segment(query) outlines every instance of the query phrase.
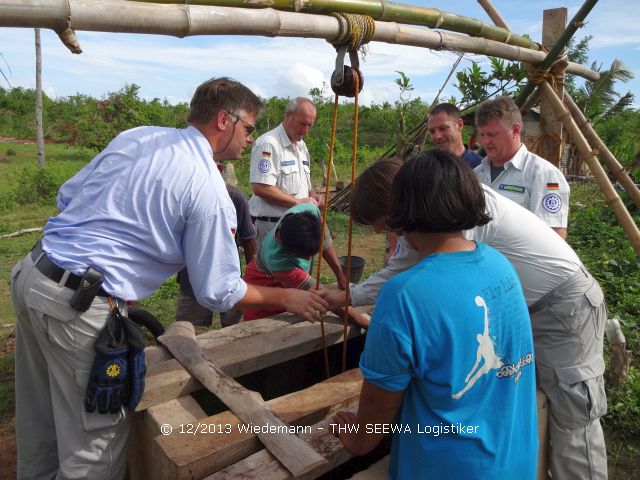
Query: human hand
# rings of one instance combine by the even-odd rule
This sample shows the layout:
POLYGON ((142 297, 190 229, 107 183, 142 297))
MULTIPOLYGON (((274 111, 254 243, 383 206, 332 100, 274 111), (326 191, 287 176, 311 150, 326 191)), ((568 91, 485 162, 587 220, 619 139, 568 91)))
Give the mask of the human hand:
POLYGON ((340 308, 344 308, 346 305, 346 291, 333 288, 328 288, 324 290, 323 297, 328 303, 329 307, 327 307, 331 310, 340 308))
POLYGON ((285 297, 283 303, 286 310, 292 313, 300 315, 312 323, 321 320, 323 315, 326 313, 328 305, 327 301, 323 299, 320 292, 313 290, 301 290, 290 288, 283 290, 285 297))
POLYGON ((340 411, 333 417, 333 421, 339 428, 334 428, 333 432, 341 441, 348 452, 353 454, 357 454, 357 433, 353 432, 352 433, 353 427, 347 428, 343 428, 346 426, 358 425, 358 418, 354 413, 346 411, 340 411))

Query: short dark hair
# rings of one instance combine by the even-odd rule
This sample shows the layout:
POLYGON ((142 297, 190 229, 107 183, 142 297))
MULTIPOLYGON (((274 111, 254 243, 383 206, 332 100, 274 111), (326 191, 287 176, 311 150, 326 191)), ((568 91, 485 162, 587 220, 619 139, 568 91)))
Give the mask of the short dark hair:
POLYGON ((452 119, 456 121, 461 118, 461 114, 459 109, 455 105, 451 103, 440 103, 431 110, 430 110, 428 114, 429 116, 436 115, 441 113, 445 113, 452 119))
POLYGON ((494 119, 499 120, 504 127, 509 129, 516 123, 522 124, 522 117, 519 108, 511 97, 503 96, 499 96, 494 99, 482 102, 476 112, 475 123, 479 128, 494 119))
POLYGON ((364 225, 370 225, 379 220, 389 216, 391 201, 392 186, 395 176, 402 166, 402 162, 394 158, 384 158, 375 162, 362 172, 356 180, 354 189, 352 191, 350 199, 350 204, 351 216, 355 222, 364 225))
POLYGON ((228 77, 219 77, 210 79, 198 86, 190 103, 190 110, 187 121, 191 123, 208 123, 220 110, 225 109, 236 115, 240 114, 241 111, 247 114, 252 113, 259 114, 263 108, 263 102, 248 88, 241 83, 228 77))
POLYGON ((291 213, 283 218, 279 226, 280 240, 283 248, 289 253, 298 257, 310 257, 318 253, 320 248, 320 244, 321 222, 318 216, 308 211, 291 213))
POLYGON ((488 223, 492 219, 486 212, 484 193, 477 178, 469 166, 459 158, 447 152, 435 149, 414 156, 407 160, 396 176, 393 185, 391 214, 387 224, 394 230, 411 231, 426 233, 454 232, 468 229, 488 223))

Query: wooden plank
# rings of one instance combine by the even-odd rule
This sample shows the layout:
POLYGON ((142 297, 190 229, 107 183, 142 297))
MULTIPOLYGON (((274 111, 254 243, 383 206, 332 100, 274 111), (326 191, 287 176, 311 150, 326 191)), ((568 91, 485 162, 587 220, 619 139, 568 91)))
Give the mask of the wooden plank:
MULTIPOLYGON (((544 96, 540 100, 540 128, 542 135, 546 135, 547 140, 543 141, 540 147, 540 156, 544 158, 556 166, 561 167, 559 154, 563 149, 557 144, 559 140, 564 145, 566 137, 566 132, 563 128, 563 124, 550 104, 544 96)), ((568 15, 568 9, 563 7, 554 9, 544 10, 543 15, 542 44, 550 51, 553 47, 563 33, 566 27, 568 15)), ((556 79, 556 86, 558 95, 562 98, 564 90, 564 74, 561 79, 556 79)))
MULTIPOLYGON (((235 463, 263 448, 255 434, 241 430, 238 426, 240 422, 236 416, 228 411, 200 420, 199 424, 208 426, 204 432, 202 428, 194 435, 187 434, 189 427, 184 425, 170 435, 157 437, 152 473, 148 478, 170 478, 174 479, 201 478, 235 463)), ((353 369, 307 388, 266 402, 272 411, 291 425, 311 425, 333 415, 338 410, 347 408, 356 404, 359 398, 362 382, 362 376, 359 369, 353 369)))
POLYGON ((153 464, 157 455, 158 447, 153 438, 161 434, 161 426, 170 425, 173 429, 177 428, 180 424, 196 422, 200 419, 207 417, 206 413, 191 395, 188 395, 153 407, 141 412, 136 412, 133 418, 128 453, 128 479, 133 480, 144 480, 148 478, 154 478, 149 471, 149 466, 153 464))
MULTIPOLYGON (((204 478, 208 480, 236 480, 240 479, 247 480, 251 479, 268 480, 287 480, 291 479, 290 473, 284 468, 279 463, 268 451, 264 449, 222 470, 204 478)), ((311 426, 311 432, 299 435, 327 459, 327 464, 320 466, 316 469, 296 478, 302 480, 308 480, 315 479, 351 459, 352 455, 347 452, 338 438, 332 432, 330 424, 333 423, 331 416, 311 426)), ((354 413, 358 407, 352 407, 354 413)))
POLYGON ((316 469, 327 461, 292 431, 287 423, 274 414, 267 406, 259 393, 247 389, 227 375, 209 361, 195 339, 195 331, 193 325, 187 322, 176 322, 170 326, 165 334, 158 339, 176 358, 181 364, 209 390, 225 403, 234 414, 246 424, 267 427, 254 430, 259 439, 278 460, 296 477, 316 469))
MULTIPOLYGON (((302 318, 288 313, 284 313, 279 315, 254 321, 241 322, 231 326, 216 330, 212 330, 196 336, 198 342, 202 349, 206 352, 213 349, 254 335, 258 335, 267 332, 272 332, 277 329, 293 324, 303 322, 302 318)), ((163 346, 153 346, 145 349, 145 356, 148 365, 153 365, 174 358, 163 346)))
MULTIPOLYGON (((236 377, 287 361, 321 349, 322 343, 319 323, 313 324, 305 321, 289 324, 273 330, 273 319, 261 319, 245 323, 256 323, 259 328, 261 322, 272 326, 258 335, 253 335, 204 351, 207 358, 229 376, 236 377)), ((149 363, 145 383, 145 392, 136 410, 140 411, 150 407, 185 395, 203 387, 191 376, 177 360, 173 359, 153 364, 149 363)), ((328 346, 341 343, 343 338, 342 320, 332 314, 325 317, 325 332, 328 346)), ((361 328, 351 326, 348 330, 348 339, 361 335, 361 328)))
POLYGON ((146 410, 145 421, 145 429, 154 437, 161 434, 160 426, 164 425, 169 425, 173 428, 177 428, 180 424, 192 423, 207 417, 206 413, 191 395, 187 395, 152 407, 146 410))

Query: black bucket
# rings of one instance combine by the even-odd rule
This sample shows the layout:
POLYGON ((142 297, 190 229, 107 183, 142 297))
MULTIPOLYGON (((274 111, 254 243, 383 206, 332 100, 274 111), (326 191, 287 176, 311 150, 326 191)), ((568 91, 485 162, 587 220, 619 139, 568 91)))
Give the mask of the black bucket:
MULTIPOLYGON (((351 256, 350 273, 350 283, 358 283, 362 278, 364 272, 365 260, 364 258, 357 256, 351 256)), ((347 257, 342 255, 339 259, 340 264, 346 276, 347 264, 347 257)))

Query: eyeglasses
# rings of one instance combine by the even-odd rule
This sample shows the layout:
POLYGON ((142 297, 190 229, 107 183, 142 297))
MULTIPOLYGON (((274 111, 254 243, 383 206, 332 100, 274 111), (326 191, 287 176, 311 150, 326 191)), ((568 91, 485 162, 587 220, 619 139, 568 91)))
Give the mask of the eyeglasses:
POLYGON ((236 118, 236 124, 238 120, 239 121, 242 122, 245 130, 246 135, 249 136, 256 130, 256 125, 253 125, 249 123, 244 120, 237 114, 233 112, 228 111, 228 113, 232 116, 236 118))

